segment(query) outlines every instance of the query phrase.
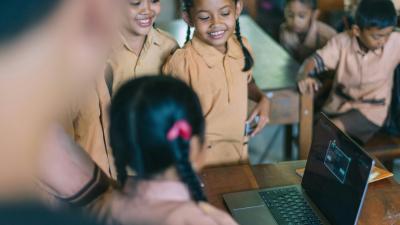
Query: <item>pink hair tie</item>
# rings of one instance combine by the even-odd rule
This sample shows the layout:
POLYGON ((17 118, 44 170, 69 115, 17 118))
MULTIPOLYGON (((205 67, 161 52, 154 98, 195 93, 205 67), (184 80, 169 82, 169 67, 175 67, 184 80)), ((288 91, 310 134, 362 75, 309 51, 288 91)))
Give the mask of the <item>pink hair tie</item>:
POLYGON ((185 140, 188 141, 190 140, 192 133, 192 129, 188 122, 185 120, 179 120, 174 123, 174 124, 170 129, 167 134, 167 140, 169 141, 173 141, 180 137, 185 140))

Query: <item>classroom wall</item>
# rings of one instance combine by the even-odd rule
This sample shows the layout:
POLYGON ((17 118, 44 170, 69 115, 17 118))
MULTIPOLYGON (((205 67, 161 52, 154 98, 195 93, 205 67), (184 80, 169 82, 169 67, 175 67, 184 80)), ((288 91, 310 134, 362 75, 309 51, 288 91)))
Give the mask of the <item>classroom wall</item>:
POLYGON ((169 22, 173 20, 177 17, 176 8, 177 8, 176 3, 178 1, 172 0, 161 0, 161 5, 162 9, 161 13, 156 22, 157 24, 157 21, 160 22, 164 23, 169 22))

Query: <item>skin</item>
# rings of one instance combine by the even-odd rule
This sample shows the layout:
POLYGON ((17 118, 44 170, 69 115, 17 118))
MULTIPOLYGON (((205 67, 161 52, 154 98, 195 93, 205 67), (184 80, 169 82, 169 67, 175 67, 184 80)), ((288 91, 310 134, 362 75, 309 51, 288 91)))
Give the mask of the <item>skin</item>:
POLYGON ((194 35, 202 41, 207 44, 214 47, 222 53, 225 54, 227 50, 226 47, 227 40, 234 34, 236 19, 239 17, 242 10, 242 4, 240 0, 236 5, 233 0, 194 0, 194 6, 190 10, 188 15, 187 11, 183 13, 184 20, 191 26, 196 28, 194 35))
POLYGON ((123 24, 122 33, 127 40, 130 48, 132 48, 137 55, 139 55, 144 43, 147 36, 152 28, 154 23, 156 19, 160 14, 161 8, 160 0, 122 0, 123 2, 121 11, 123 12, 122 15, 124 23, 123 24))
POLYGON ((37 188, 33 182, 32 177, 37 175, 38 158, 41 147, 50 133, 51 124, 65 109, 66 102, 79 97, 82 91, 89 83, 94 81, 105 64, 107 52, 112 38, 114 17, 111 13, 113 6, 108 0, 81 0, 77 1, 63 1, 47 18, 6 44, 0 43, 0 71, 2 81, 0 83, 0 102, 4 110, 0 111, 0 135, 3 148, 0 166, 0 182, 2 186, 0 190, 0 197, 13 198, 22 198, 35 192, 37 188))
MULTIPOLYGON (((227 40, 234 35, 236 22, 240 15, 243 7, 241 0, 236 3, 232 0, 194 0, 194 6, 187 12, 183 12, 183 19, 192 27, 196 27, 194 35, 195 36, 205 43, 215 48, 225 55, 227 51, 227 40)), ((254 120, 257 115, 261 118, 251 136, 256 136, 265 126, 269 121, 268 117, 270 108, 270 103, 261 90, 257 86, 253 80, 248 86, 248 94, 250 99, 258 103, 251 113, 248 121, 254 120)))
POLYGON ((293 1, 286 5, 284 13, 285 15, 286 22, 290 30, 299 34, 303 34, 308 32, 311 22, 315 19, 317 15, 317 11, 315 12, 307 5, 298 1, 293 1))
MULTIPOLYGON (((358 38, 360 45, 361 49, 367 52, 371 50, 373 51, 381 48, 385 45, 394 29, 394 27, 389 27, 381 29, 376 27, 368 28, 362 30, 355 24, 352 29, 352 34, 358 38)), ((320 86, 321 86, 320 82, 313 78, 310 78, 308 75, 316 66, 313 59, 307 59, 300 70, 299 74, 299 78, 298 85, 299 89, 302 94, 309 93, 313 93, 319 90, 320 86)))

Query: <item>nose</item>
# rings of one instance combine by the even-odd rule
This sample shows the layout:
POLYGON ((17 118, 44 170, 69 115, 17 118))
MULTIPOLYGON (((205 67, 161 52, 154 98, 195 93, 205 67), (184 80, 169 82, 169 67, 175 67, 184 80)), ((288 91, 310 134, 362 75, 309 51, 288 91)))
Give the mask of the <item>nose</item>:
POLYGON ((211 22, 212 22, 212 26, 214 26, 219 25, 221 20, 220 19, 218 16, 213 16, 213 18, 211 22))
POLYGON ((151 2, 149 1, 144 1, 144 3, 143 3, 141 8, 140 9, 140 14, 148 14, 151 10, 151 2))

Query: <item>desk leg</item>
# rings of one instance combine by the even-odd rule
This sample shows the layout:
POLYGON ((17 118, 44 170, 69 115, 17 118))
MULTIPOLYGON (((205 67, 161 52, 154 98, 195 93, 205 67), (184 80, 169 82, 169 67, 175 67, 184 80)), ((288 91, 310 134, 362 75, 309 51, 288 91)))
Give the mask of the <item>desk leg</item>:
POLYGON ((284 156, 285 160, 292 160, 292 149, 293 129, 293 125, 291 124, 289 125, 285 125, 284 145, 284 149, 285 153, 284 156))
POLYGON ((311 145, 312 139, 313 117, 313 95, 311 94, 304 94, 300 96, 301 100, 300 101, 300 115, 299 138, 299 159, 303 160, 307 159, 308 155, 311 145))

